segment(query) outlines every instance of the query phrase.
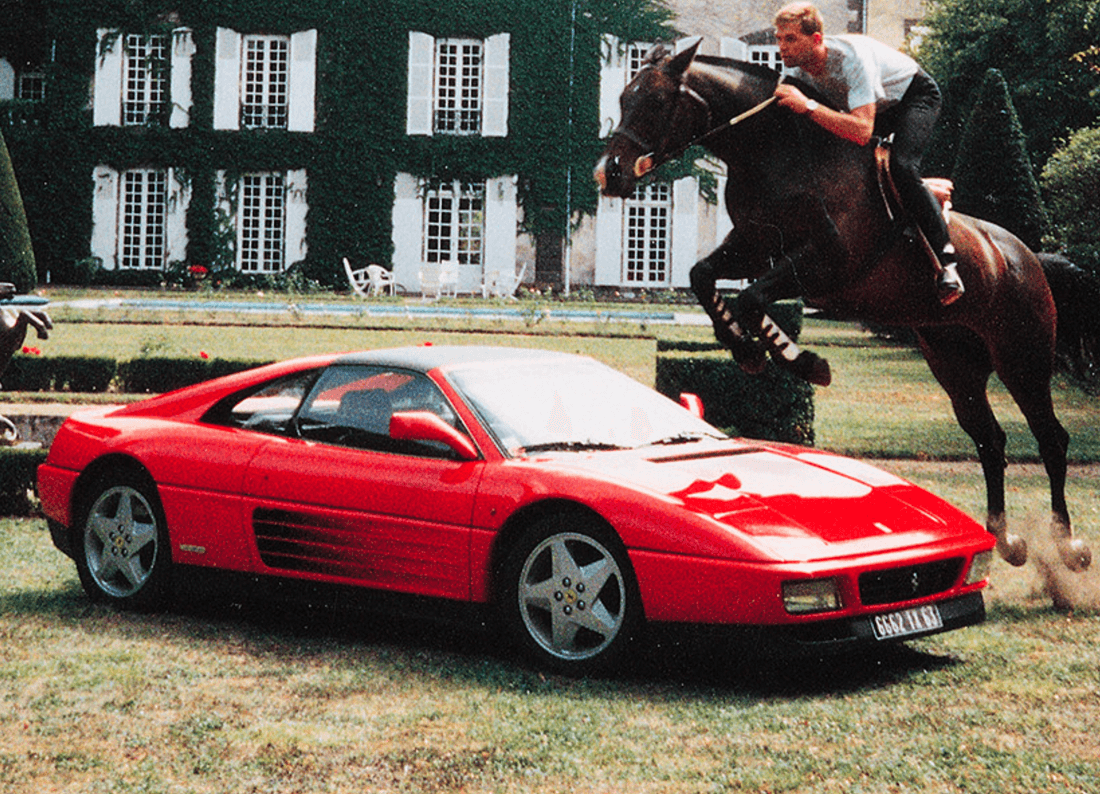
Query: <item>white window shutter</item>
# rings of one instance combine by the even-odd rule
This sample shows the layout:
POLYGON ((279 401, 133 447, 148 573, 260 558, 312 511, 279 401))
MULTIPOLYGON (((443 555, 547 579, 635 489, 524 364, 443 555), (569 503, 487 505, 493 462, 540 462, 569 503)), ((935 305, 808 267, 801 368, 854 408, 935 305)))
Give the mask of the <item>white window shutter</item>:
POLYGON ((675 181, 673 185, 673 220, 670 283, 673 287, 690 287, 690 271, 698 259, 699 239, 699 207, 702 199, 699 194, 697 180, 693 177, 686 177, 675 181))
POLYGON ((483 268, 484 272, 502 271, 509 272, 515 270, 518 211, 517 204, 517 177, 512 174, 487 180, 486 191, 483 268))
POLYGON ((727 37, 721 38, 721 56, 727 58, 743 61, 749 60, 749 52, 748 45, 743 41, 737 38, 727 37))
POLYGON ((433 106, 434 38, 427 34, 415 31, 409 31, 407 110, 406 131, 408 135, 431 135, 433 130, 432 118, 433 106))
POLYGON ((0 101, 11 100, 15 98, 15 70, 9 61, 0 57, 0 101))
POLYGON ((188 238, 186 219, 191 193, 190 182, 180 182, 176 170, 169 168, 168 172, 167 197, 165 224, 167 248, 166 255, 166 263, 186 261, 188 238))
POLYGON ((106 165, 100 165, 93 170, 93 195, 91 249, 92 256, 100 258, 103 269, 114 270, 117 266, 117 248, 119 204, 119 173, 106 165))
POLYGON ((506 137, 508 132, 509 92, 510 69, 509 65, 510 51, 510 33, 501 33, 485 39, 484 90, 482 133, 484 137, 506 137))
POLYGON ((623 216, 623 198, 600 196, 596 218, 596 248, 594 282, 598 286, 617 286, 622 284, 623 216))
POLYGON ((411 291, 418 290, 418 274, 422 261, 423 237, 423 200, 419 181, 414 175, 406 173, 398 173, 395 179, 394 200, 392 215, 393 271, 396 281, 411 291))
POLYGON ((238 130, 240 122, 241 62, 241 34, 226 28, 218 28, 216 50, 214 90, 213 125, 215 130, 238 130))
POLYGON ((121 121, 122 73, 124 43, 121 32, 113 29, 98 29, 97 34, 97 47, 93 95, 93 125, 98 126, 119 126, 121 121))
POLYGON ((626 66, 618 37, 605 34, 601 41, 602 59, 600 76, 599 133, 600 137, 607 137, 618 126, 620 118, 620 96, 626 85, 626 66))
POLYGON ((218 169, 215 175, 215 211, 219 217, 219 222, 224 222, 233 233, 229 238, 232 242, 232 255, 235 267, 240 270, 240 263, 237 257, 237 253, 240 249, 239 242, 239 232, 236 215, 236 208, 233 202, 227 180, 227 174, 226 170, 218 169))
POLYGON ((191 80, 191 63, 195 50, 192 31, 186 27, 173 30, 171 54, 171 78, 170 93, 171 109, 169 123, 170 128, 184 128, 189 126, 190 114, 192 103, 191 80))
POLYGON ((305 259, 308 252, 306 216, 308 212, 307 189, 308 184, 307 171, 303 169, 293 169, 286 173, 286 207, 285 268, 305 259))
POLYGON ((294 132, 313 132, 315 128, 315 97, 317 45, 317 30, 313 29, 292 34, 290 42, 290 60, 288 130, 294 132))

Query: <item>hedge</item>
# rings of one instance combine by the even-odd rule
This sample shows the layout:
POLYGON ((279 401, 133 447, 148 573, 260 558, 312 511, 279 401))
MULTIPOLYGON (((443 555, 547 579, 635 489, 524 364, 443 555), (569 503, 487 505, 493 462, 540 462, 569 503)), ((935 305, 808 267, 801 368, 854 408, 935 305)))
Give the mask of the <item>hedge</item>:
POLYGON ((15 355, 0 377, 0 383, 6 391, 48 391, 105 392, 117 374, 118 364, 112 358, 68 356, 49 356, 15 355))
MULTIPOLYGON (((675 400, 682 391, 697 394, 704 404, 706 421, 732 434, 746 437, 810 445, 814 443, 814 420, 813 389, 811 385, 771 364, 759 375, 746 375, 718 342, 710 343, 665 341, 658 343, 658 351, 666 353, 657 357, 656 389, 675 400), (707 355, 680 355, 676 353, 703 353, 717 351, 707 355)), ((768 313, 792 339, 797 339, 802 329, 802 306, 800 302, 784 302, 770 306, 768 313)))
POLYGON ((161 393, 226 375, 257 367, 270 362, 215 359, 149 357, 120 362, 118 369, 118 374, 121 390, 128 393, 161 393))
POLYGON ((47 453, 45 449, 0 448, 0 515, 10 515, 27 516, 34 512, 34 500, 28 495, 34 493, 37 467, 46 460, 47 453))

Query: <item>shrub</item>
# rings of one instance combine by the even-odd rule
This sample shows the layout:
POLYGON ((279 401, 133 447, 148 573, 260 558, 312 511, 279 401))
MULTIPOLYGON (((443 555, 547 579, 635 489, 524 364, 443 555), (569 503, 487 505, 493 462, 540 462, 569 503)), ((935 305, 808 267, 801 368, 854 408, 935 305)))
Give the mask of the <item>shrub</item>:
POLYGON ((1100 206, 1095 198, 1100 194, 1100 126, 1076 131, 1049 159, 1042 173, 1042 185, 1047 196, 1057 241, 1066 246, 1066 255, 1078 265, 1100 274, 1100 206))
POLYGON ((106 392, 116 374, 117 365, 114 359, 99 357, 36 356, 15 355, 3 373, 0 382, 6 391, 39 391, 106 392))
POLYGON ((35 487, 37 467, 46 459, 47 451, 42 449, 30 449, 0 448, 0 514, 25 516, 31 515, 35 508, 32 496, 35 487))
POLYGON ((119 365, 120 390, 131 393, 160 393, 173 390, 218 377, 253 368, 268 362, 162 357, 146 357, 123 362, 119 365))

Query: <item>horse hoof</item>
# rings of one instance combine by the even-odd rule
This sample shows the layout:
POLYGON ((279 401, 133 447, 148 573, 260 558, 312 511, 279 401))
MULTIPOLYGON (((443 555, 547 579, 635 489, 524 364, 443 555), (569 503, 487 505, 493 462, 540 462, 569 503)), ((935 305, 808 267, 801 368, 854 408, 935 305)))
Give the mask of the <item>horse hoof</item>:
POLYGON ((1022 537, 1013 534, 1009 534, 997 537, 996 549, 1001 558, 1014 567, 1020 567, 1027 563, 1028 555, 1027 543, 1022 537))
POLYGON ((795 360, 785 365, 787 369, 800 378, 812 384, 824 387, 831 384, 831 369, 827 360, 810 351, 802 350, 795 360))
POLYGON ((1092 558, 1091 551, 1081 538, 1077 538, 1065 540, 1057 543, 1058 550, 1064 564, 1071 572, 1083 572, 1090 567, 1092 558))

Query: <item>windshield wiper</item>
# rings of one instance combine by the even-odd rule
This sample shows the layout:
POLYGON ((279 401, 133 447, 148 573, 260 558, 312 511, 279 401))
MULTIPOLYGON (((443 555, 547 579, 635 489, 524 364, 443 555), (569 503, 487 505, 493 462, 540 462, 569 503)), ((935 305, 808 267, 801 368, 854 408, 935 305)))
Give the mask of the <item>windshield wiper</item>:
POLYGON ((647 446, 674 445, 697 442, 707 438, 716 439, 721 438, 715 435, 696 431, 692 431, 669 436, 649 443, 647 446))
POLYGON ((574 452, 589 451, 621 450, 625 447, 611 443, 595 441, 555 441, 523 447, 523 454, 551 451, 569 451, 574 452))

